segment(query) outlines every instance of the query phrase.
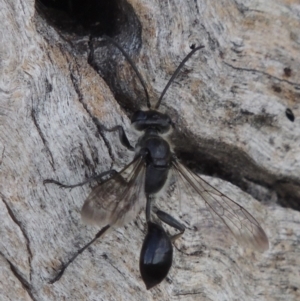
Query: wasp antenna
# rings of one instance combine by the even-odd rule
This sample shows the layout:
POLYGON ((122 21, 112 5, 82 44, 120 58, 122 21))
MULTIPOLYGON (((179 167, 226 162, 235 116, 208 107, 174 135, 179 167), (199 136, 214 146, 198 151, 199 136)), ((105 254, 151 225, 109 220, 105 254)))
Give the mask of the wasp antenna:
POLYGON ((151 107, 151 105, 148 92, 146 86, 145 82, 143 79, 136 66, 130 57, 118 42, 111 38, 105 35, 102 37, 111 43, 119 49, 127 60, 135 72, 140 81, 141 85, 142 85, 145 92, 146 98, 147 107, 150 109, 151 107))
POLYGON ((197 51, 205 47, 202 45, 195 48, 193 48, 191 52, 184 58, 175 71, 167 84, 164 89, 160 96, 160 97, 157 102, 155 106, 155 109, 158 109, 161 103, 163 97, 171 84, 178 74, 181 69, 189 58, 197 51))

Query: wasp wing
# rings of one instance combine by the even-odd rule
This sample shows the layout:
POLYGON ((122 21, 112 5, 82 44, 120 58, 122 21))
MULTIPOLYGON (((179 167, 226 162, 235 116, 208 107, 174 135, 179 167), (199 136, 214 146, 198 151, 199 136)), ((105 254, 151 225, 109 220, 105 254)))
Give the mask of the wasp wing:
POLYGON ((219 191, 203 179, 191 171, 179 162, 175 160, 173 162, 173 168, 175 172, 175 176, 185 182, 186 186, 188 189, 192 188, 202 199, 209 210, 213 217, 217 216, 227 227, 236 239, 244 245, 258 251, 262 252, 268 249, 269 245, 267 236, 255 218, 245 209, 237 203, 226 196, 226 195, 219 191))
POLYGON ((87 198, 82 208, 81 215, 84 222, 100 226, 104 226, 108 225, 113 226, 122 226, 137 215, 146 202, 144 187, 145 179, 145 163, 143 157, 137 157, 121 171, 115 174, 109 179, 95 187, 87 198))

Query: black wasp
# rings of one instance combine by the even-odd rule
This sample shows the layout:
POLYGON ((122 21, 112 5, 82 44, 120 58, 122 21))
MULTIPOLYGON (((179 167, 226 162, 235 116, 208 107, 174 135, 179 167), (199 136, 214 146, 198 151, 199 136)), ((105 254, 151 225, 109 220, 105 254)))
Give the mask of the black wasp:
MULTIPOLYGON (((134 159, 119 172, 112 170, 107 171, 97 176, 102 182, 91 191, 84 204, 81 213, 84 222, 104 227, 93 240, 75 255, 72 260, 98 238, 110 227, 122 226, 133 218, 146 206, 145 210, 147 225, 147 232, 140 255, 140 269, 142 277, 148 290, 159 283, 166 277, 172 264, 172 256, 173 252, 172 241, 182 235, 185 229, 183 225, 167 213, 156 208, 152 208, 156 196, 168 183, 169 174, 174 174, 177 181, 182 181, 189 191, 197 194, 202 200, 213 216, 218 217, 239 241, 257 251, 263 251, 268 249, 268 239, 264 231, 256 220, 248 211, 219 191, 179 162, 164 136, 171 131, 173 124, 169 116, 158 111, 163 97, 172 82, 188 59, 197 51, 205 46, 200 46, 195 48, 187 55, 174 72, 153 109, 152 109, 145 83, 131 59, 121 46, 113 39, 105 36, 105 39, 116 46, 124 55, 136 73, 145 91, 148 110, 139 110, 132 115, 131 122, 134 128, 142 133, 135 147, 131 146, 122 126, 117 126, 111 129, 107 129, 95 120, 102 130, 119 132, 120 140, 122 144, 135 153, 134 159), (179 234, 169 237, 161 226, 154 222, 151 213, 156 215, 161 221, 179 230, 179 234)), ((76 185, 65 185, 53 180, 46 180, 45 182, 52 182, 64 187, 75 187, 90 182, 90 180, 76 185)), ((60 273, 53 282, 60 278, 69 261, 62 269, 60 273)))

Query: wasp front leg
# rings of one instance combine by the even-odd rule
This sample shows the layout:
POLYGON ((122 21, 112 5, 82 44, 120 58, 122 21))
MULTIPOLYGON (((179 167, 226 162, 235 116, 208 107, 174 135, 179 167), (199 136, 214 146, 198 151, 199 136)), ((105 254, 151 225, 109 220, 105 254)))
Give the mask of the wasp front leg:
POLYGON ((94 117, 93 120, 95 124, 96 124, 99 131, 116 132, 118 132, 120 141, 122 145, 126 147, 128 150, 133 151, 134 151, 134 148, 130 143, 128 139, 125 131, 123 127, 120 125, 115 126, 111 128, 108 128, 101 124, 100 123, 97 118, 94 117))

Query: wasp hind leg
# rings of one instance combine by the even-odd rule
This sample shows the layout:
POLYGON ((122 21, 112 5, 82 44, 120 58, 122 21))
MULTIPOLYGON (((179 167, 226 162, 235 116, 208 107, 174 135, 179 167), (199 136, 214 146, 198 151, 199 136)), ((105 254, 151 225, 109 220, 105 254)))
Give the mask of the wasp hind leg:
POLYGON ((169 214, 163 211, 157 209, 153 209, 154 212, 161 221, 174 228, 179 231, 181 232, 170 237, 171 241, 173 242, 177 239, 182 236, 185 230, 185 226, 182 224, 169 214))

